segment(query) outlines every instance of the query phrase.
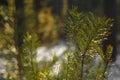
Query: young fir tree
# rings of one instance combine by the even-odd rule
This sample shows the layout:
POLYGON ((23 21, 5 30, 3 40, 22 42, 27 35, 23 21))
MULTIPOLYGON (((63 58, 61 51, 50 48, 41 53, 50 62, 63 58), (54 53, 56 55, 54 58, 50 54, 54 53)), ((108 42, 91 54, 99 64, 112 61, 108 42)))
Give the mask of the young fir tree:
POLYGON ((26 80, 53 80, 52 76, 50 76, 50 71, 51 71, 53 66, 57 60, 57 57, 55 56, 54 55, 53 60, 47 62, 45 61, 41 61, 39 62, 35 59, 37 59, 37 54, 36 49, 40 46, 40 42, 38 36, 36 34, 32 35, 28 33, 27 33, 24 38, 22 48, 22 56, 21 54, 22 60, 22 66, 23 72, 22 72, 26 80))
POLYGON ((71 9, 68 15, 69 16, 67 20, 66 27, 67 25, 66 31, 65 29, 68 38, 69 38, 70 41, 72 41, 75 47, 75 52, 72 54, 71 55, 69 51, 67 54, 68 56, 67 61, 64 65, 63 69, 64 69, 61 75, 59 76, 61 76, 60 80, 66 79, 67 80, 103 80, 108 77, 105 75, 107 75, 106 71, 107 71, 109 66, 110 66, 111 61, 112 47, 111 45, 108 45, 107 50, 104 52, 102 48, 102 42, 107 39, 107 38, 110 33, 109 31, 112 25, 112 19, 104 17, 97 17, 91 13, 92 12, 86 13, 79 12, 78 13, 77 8, 71 9), (96 61, 99 57, 99 60, 96 64, 96 61))
POLYGON ((23 65, 22 63, 24 77, 28 80, 40 80, 38 79, 39 73, 38 64, 36 58, 37 57, 36 54, 37 56, 36 50, 39 45, 40 47, 40 43, 38 38, 37 35, 31 35, 28 33, 27 33, 24 38, 22 47, 22 51, 21 58, 22 56, 22 61, 23 65))

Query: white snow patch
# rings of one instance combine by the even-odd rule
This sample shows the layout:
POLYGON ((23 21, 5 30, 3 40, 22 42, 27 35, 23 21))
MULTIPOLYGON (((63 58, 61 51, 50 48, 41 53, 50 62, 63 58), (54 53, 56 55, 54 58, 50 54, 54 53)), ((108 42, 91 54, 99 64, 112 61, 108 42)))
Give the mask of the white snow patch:
POLYGON ((37 61, 45 60, 46 61, 52 60, 53 56, 59 57, 60 56, 64 53, 64 51, 68 50, 67 49, 67 46, 63 43, 59 43, 59 44, 54 46, 50 48, 48 48, 45 46, 39 47, 37 50, 37 61))

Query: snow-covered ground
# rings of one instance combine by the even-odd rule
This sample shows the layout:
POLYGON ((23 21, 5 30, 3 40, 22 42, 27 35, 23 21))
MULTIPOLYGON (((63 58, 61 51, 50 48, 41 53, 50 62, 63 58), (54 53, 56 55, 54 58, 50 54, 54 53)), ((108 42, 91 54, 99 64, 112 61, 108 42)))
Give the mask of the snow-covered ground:
POLYGON ((6 66, 5 66, 7 62, 6 59, 2 58, 1 60, 0 58, 0 73, 4 73, 6 70, 6 66))
MULTIPOLYGON (((64 42, 59 42, 58 44, 53 46, 54 47, 49 47, 49 48, 45 46, 42 46, 37 49, 37 61, 45 60, 48 61, 54 59, 51 57, 55 56, 60 57, 64 52, 65 51, 69 48, 68 47, 64 42)), ((117 54, 118 52, 117 58, 115 62, 112 66, 110 72, 108 80, 120 80, 120 43, 118 43, 117 46, 117 54)), ((0 73, 4 73, 6 70, 6 66, 7 62, 6 59, 2 58, 0 58, 0 73)), ((59 74, 58 73, 59 69, 61 65, 60 66, 60 61, 56 62, 55 66, 53 66, 55 70, 53 70, 55 71, 51 73, 59 74)), ((98 58, 99 60, 99 56, 97 59, 96 57, 96 62, 98 58)))
MULTIPOLYGON (((61 55, 62 57, 62 55, 68 48, 68 46, 62 41, 59 42, 55 45, 51 47, 42 46, 37 48, 37 60, 38 62, 44 60, 45 61, 49 61, 53 59, 53 56, 55 56, 59 58, 61 55)), ((6 66, 8 62, 6 61, 9 61, 4 58, 0 58, 0 73, 5 73, 6 71, 6 66)), ((55 69, 51 72, 54 74, 58 74, 60 66, 62 66, 60 64, 62 60, 59 59, 53 67, 55 69)))
POLYGON ((53 64, 53 68, 50 74, 53 75, 57 75, 59 73, 61 65, 62 59, 61 61, 61 56, 63 59, 63 56, 65 59, 65 55, 64 57, 63 55, 63 54, 68 48, 67 44, 66 46, 64 42, 59 42, 58 44, 51 47, 42 46, 37 49, 37 60, 38 62, 43 60, 46 61, 52 61, 53 60, 53 56, 55 56, 59 59, 55 64, 54 66, 53 64))
POLYGON ((59 42, 58 44, 53 46, 54 47, 49 47, 49 48, 45 46, 42 46, 37 49, 37 61, 46 60, 47 61, 52 60, 53 56, 59 57, 60 56, 65 52, 63 51, 66 51, 68 47, 68 46, 63 43, 65 42, 59 42))

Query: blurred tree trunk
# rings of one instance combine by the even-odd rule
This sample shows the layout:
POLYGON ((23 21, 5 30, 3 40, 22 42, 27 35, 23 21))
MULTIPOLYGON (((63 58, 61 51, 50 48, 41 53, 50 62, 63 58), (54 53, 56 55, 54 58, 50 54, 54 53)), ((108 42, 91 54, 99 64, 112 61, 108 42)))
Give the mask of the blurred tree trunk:
POLYGON ((8 0, 8 4, 9 16, 13 18, 14 18, 15 10, 15 0, 8 0))
POLYGON ((61 15, 62 13, 62 16, 63 20, 65 16, 66 16, 68 8, 68 0, 61 0, 63 1, 62 5, 63 3, 62 11, 61 15))
POLYGON ((110 44, 113 46, 113 51, 112 58, 114 62, 116 58, 116 53, 117 55, 116 50, 116 36, 115 38, 117 29, 117 25, 116 22, 117 24, 116 15, 116 0, 104 0, 104 12, 107 17, 114 19, 114 23, 112 28, 110 32, 111 32, 111 34, 108 38, 108 40, 107 40, 103 43, 104 45, 104 50, 106 46, 110 44))
POLYGON ((24 0, 24 25, 26 28, 27 32, 29 32, 33 31, 33 30, 35 26, 36 21, 35 18, 36 14, 35 16, 34 5, 33 6, 34 2, 33 4, 34 1, 32 0, 24 0))
MULTIPOLYGON (((117 16, 118 24, 120 25, 120 0, 116 0, 117 8, 117 16)), ((120 26, 117 27, 119 28, 117 29, 120 36, 120 26)))
POLYGON ((53 11, 54 13, 60 16, 61 16, 62 6, 62 0, 54 0, 53 5, 53 9, 54 7, 53 11))
POLYGON ((1 5, 4 6, 8 6, 7 0, 0 0, 0 7, 1 5))
POLYGON ((34 0, 33 5, 34 3, 34 9, 36 13, 39 11, 42 6, 40 4, 40 0, 34 0))
POLYGON ((16 53, 17 51, 16 56, 18 68, 19 74, 18 72, 19 80, 23 80, 22 69, 22 64, 21 60, 22 58, 21 53, 22 53, 21 49, 23 37, 25 33, 26 30, 24 24, 24 5, 23 0, 15 0, 15 8, 16 6, 15 13, 15 19, 14 26, 15 24, 14 29, 15 32, 14 33, 15 37, 14 35, 15 41, 16 53))

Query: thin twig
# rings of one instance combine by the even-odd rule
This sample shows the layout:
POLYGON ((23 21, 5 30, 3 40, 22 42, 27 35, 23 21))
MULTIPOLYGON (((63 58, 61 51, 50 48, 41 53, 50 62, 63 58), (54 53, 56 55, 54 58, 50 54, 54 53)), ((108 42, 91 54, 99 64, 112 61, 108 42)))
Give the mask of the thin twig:
POLYGON ((105 76, 105 72, 107 71, 108 65, 109 62, 107 61, 105 65, 104 72, 103 70, 102 80, 104 80, 105 76))

